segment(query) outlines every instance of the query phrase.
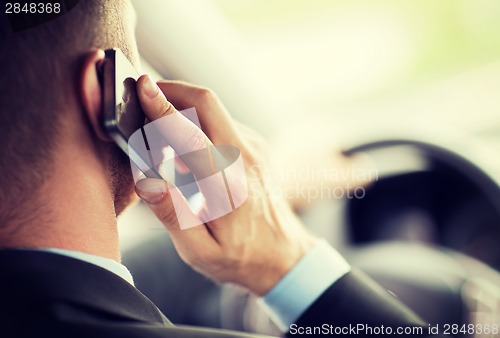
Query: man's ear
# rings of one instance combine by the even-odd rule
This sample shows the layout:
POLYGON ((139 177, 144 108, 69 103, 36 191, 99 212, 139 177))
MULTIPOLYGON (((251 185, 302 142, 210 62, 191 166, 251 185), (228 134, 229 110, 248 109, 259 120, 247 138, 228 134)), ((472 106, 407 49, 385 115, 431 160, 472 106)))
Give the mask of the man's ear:
POLYGON ((80 84, 80 96, 83 104, 84 110, 95 134, 103 141, 111 141, 111 139, 105 132, 101 124, 102 114, 102 97, 101 84, 99 80, 98 68, 101 62, 104 60, 105 54, 102 49, 94 49, 86 55, 81 73, 80 84))

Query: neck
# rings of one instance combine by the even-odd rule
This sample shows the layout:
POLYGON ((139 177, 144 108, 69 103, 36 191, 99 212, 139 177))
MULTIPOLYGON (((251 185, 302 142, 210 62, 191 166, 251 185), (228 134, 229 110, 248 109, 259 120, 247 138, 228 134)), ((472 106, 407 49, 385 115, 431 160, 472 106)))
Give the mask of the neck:
POLYGON ((40 189, 37 203, 43 206, 36 209, 30 217, 32 221, 19 227, 13 236, 5 236, 8 240, 0 238, 0 246, 5 247, 30 248, 58 248, 83 252, 112 259, 119 262, 120 256, 118 234, 112 193, 102 164, 97 161, 89 154, 82 153, 76 154, 60 149, 55 159, 52 173, 40 189))

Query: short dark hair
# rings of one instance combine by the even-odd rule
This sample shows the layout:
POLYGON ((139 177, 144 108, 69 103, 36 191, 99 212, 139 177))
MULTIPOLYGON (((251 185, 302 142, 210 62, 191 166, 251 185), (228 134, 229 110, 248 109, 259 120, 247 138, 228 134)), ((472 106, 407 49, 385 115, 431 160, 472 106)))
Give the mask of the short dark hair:
MULTIPOLYGON (((121 0, 81 0, 74 8, 53 20, 35 27, 16 32, 10 31, 0 43, 0 152, 0 227, 15 220, 17 224, 20 212, 15 207, 22 204, 23 210, 49 176, 51 161, 61 126, 61 115, 77 97, 75 84, 78 79, 78 67, 84 55, 93 47, 104 49, 118 47, 132 60, 132 52, 134 48, 128 36, 127 3, 121 0)), ((29 216, 29 211, 24 211, 25 216, 29 216)))

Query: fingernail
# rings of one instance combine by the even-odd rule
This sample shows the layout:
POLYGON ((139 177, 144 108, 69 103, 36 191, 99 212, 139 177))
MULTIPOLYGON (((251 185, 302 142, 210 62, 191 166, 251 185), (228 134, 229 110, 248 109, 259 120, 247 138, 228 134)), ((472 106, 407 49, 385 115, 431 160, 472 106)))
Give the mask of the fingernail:
POLYGON ((161 192, 154 192, 138 191, 138 193, 139 197, 147 203, 150 204, 156 204, 160 202, 164 197, 165 194, 161 192))
POLYGON ((159 202, 163 199, 166 194, 166 190, 165 181, 158 179, 144 179, 136 182, 136 190, 139 197, 149 204, 155 204, 159 202))
POLYGON ((147 74, 143 83, 143 90, 146 95, 151 98, 154 98, 157 94, 159 89, 158 87, 147 74))

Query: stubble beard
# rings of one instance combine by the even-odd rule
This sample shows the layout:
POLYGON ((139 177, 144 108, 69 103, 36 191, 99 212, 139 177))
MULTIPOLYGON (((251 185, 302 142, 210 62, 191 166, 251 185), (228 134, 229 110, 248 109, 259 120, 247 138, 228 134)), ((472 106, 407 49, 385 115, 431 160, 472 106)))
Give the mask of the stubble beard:
POLYGON ((111 155, 109 163, 109 178, 113 196, 115 211, 117 216, 121 213, 131 204, 137 200, 137 196, 134 189, 134 182, 128 157, 117 147, 113 146, 111 150, 111 155))

